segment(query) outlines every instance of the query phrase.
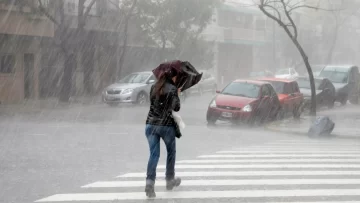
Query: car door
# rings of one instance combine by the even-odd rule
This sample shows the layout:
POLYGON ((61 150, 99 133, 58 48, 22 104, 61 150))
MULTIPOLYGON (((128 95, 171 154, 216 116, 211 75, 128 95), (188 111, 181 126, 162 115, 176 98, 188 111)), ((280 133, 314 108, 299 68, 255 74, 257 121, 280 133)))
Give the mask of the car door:
POLYGON ((274 118, 277 116, 278 111, 281 107, 281 105, 278 97, 276 92, 272 86, 270 85, 266 85, 268 88, 270 92, 270 99, 269 106, 270 110, 269 113, 270 111, 269 117, 274 118))
POLYGON ((292 94, 295 95, 294 101, 295 105, 294 107, 299 107, 303 101, 303 95, 300 91, 298 84, 296 81, 292 81, 294 82, 291 82, 292 94))
POLYGON ((260 101, 258 109, 258 115, 265 119, 266 118, 269 116, 269 111, 271 103, 271 92, 268 86, 269 85, 264 85, 261 87, 260 96, 260 101))

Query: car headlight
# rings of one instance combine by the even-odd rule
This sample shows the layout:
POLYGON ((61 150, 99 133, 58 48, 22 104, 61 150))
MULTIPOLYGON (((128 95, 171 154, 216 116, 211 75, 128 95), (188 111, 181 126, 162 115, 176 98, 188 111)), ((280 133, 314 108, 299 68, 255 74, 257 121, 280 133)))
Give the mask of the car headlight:
POLYGON ((217 106, 216 103, 215 99, 213 99, 209 106, 209 107, 214 108, 217 106))
POLYGON ((125 89, 124 92, 123 90, 121 94, 130 94, 135 90, 131 89, 125 89))
POLYGON ((247 104, 249 105, 244 106, 242 110, 244 112, 251 112, 252 110, 252 109, 251 105, 247 104))

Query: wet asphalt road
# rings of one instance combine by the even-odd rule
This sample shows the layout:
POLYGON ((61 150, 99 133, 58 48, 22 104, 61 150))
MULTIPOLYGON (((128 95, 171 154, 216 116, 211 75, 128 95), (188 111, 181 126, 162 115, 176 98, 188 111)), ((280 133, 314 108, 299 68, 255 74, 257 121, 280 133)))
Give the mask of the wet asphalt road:
MULTIPOLYGON (((360 169, 360 146, 357 141, 345 140, 311 140, 302 137, 272 133, 260 128, 252 129, 236 128, 226 125, 221 125, 215 128, 207 128, 205 120, 206 109, 212 95, 205 95, 201 97, 191 97, 184 103, 181 114, 188 127, 183 132, 184 136, 177 143, 177 160, 186 162, 177 164, 179 173, 183 175, 183 186, 168 194, 160 184, 157 190, 159 200, 149 202, 229 202, 250 201, 265 202, 270 200, 283 201, 356 200, 360 201, 360 181, 351 184, 341 183, 343 181, 360 179, 360 173, 350 173, 360 169), (293 180, 298 178, 327 180, 321 184, 315 184, 310 181, 300 184, 293 180), (300 165, 290 166, 300 154, 305 164, 317 164, 306 167, 300 165), (295 175, 301 171, 316 171, 312 174, 295 175), (348 157, 335 156, 350 151, 352 155, 348 157), (307 157, 306 153, 312 152, 320 157, 307 157), (340 166, 318 165, 330 163, 340 164, 340 166), (302 197, 293 197, 300 194, 296 189, 302 190, 302 197), (218 151, 245 150, 238 152, 220 152, 218 151), (292 151, 282 157, 277 156, 287 151, 292 151), (324 158, 322 152, 332 153, 324 158), (278 164, 280 163, 288 165, 276 165, 271 167, 267 164, 278 164), (328 181, 335 178, 338 182, 328 183, 328 181), (306 189, 317 190, 313 194, 306 189), (268 183, 280 181, 278 185, 268 183), (215 173, 207 175, 203 171, 215 173), (258 184, 250 183, 263 180, 258 184), (334 174, 325 174, 335 170, 334 174), (213 185, 206 183, 210 179, 213 185), (279 176, 277 171, 285 174, 279 176), (253 180, 247 184, 246 179, 253 180), (211 193, 205 191, 220 191, 211 193), (190 174, 198 171, 197 175, 190 174), (336 195, 329 198, 329 194, 336 195), (250 162, 255 160, 256 165, 250 162), (197 161, 202 159, 205 163, 197 161), (248 173, 241 175, 242 171, 248 173), (235 180, 241 180, 238 184, 235 180)), ((148 156, 148 148, 144 134, 144 122, 148 108, 123 106, 114 108, 102 105, 76 107, 65 110, 49 110, 33 115, 20 115, 6 119, 2 118, 0 125, 1 132, 0 143, 0 202, 13 203, 27 203, 51 196, 47 201, 65 201, 65 196, 52 196, 56 194, 71 194, 66 198, 77 199, 73 193, 83 193, 84 202, 104 202, 113 200, 108 193, 117 193, 117 199, 124 198, 120 202, 148 202, 143 195, 143 186, 137 186, 135 181, 144 181, 142 175, 137 174, 133 177, 114 177, 131 173, 144 173, 148 156), (80 187, 98 181, 127 181, 124 187, 108 187, 82 188, 80 187), (88 193, 102 193, 89 199, 88 193)), ((162 146, 159 166, 165 163, 166 152, 162 146)))

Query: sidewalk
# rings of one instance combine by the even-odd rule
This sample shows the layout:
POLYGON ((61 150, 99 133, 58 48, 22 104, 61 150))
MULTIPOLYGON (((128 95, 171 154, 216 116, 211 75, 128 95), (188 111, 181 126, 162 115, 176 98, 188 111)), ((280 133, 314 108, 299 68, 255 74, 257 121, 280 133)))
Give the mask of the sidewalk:
MULTIPOLYGON (((356 108, 355 112, 338 110, 325 112, 318 112, 316 116, 329 116, 331 120, 335 123, 335 127, 331 135, 340 138, 360 138, 360 125, 359 127, 360 119, 360 112, 356 108)), ((272 131, 297 135, 307 136, 308 131, 310 126, 314 121, 316 117, 304 116, 299 119, 288 118, 280 121, 276 121, 269 124, 265 126, 265 129, 272 131)))
POLYGON ((101 96, 96 96, 88 97, 72 97, 69 103, 61 103, 58 99, 54 98, 49 99, 29 100, 16 104, 0 104, 0 116, 10 116, 27 114, 37 114, 45 110, 59 110, 70 109, 76 107, 80 107, 86 105, 88 106, 97 104, 101 104, 101 96))

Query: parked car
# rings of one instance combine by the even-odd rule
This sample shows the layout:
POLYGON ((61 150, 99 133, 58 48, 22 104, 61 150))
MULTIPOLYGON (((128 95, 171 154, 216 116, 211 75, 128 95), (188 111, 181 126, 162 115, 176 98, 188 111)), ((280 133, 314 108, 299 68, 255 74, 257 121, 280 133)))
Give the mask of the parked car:
POLYGON ((115 83, 105 88, 102 93, 102 97, 104 102, 110 105, 115 106, 121 103, 130 103, 143 105, 147 103, 149 96, 151 86, 156 80, 156 79, 152 72, 138 72, 128 75, 122 79, 115 83))
MULTIPOLYGON (((122 79, 115 83, 105 88, 102 93, 102 98, 103 102, 112 106, 116 106, 121 103, 129 103, 143 105, 147 104, 149 100, 150 91, 151 87, 156 81, 155 77, 151 71, 147 71, 145 72, 136 72, 126 76, 122 79)), ((185 101, 186 95, 186 91, 179 95, 181 102, 185 101)))
POLYGON ((277 78, 289 79, 293 79, 299 76, 299 75, 294 68, 286 68, 284 69, 280 69, 276 71, 275 76, 277 78))
POLYGON ((199 70, 200 73, 204 73, 203 74, 201 81, 196 85, 189 89, 188 92, 189 94, 193 93, 197 93, 200 95, 201 95, 205 92, 211 92, 215 93, 217 88, 216 78, 207 71, 205 70, 199 70))
POLYGON ((265 70, 263 71, 256 71, 250 72, 249 77, 251 78, 266 77, 274 77, 274 75, 271 71, 265 70))
POLYGON ((332 82, 335 87, 336 91, 336 101, 338 101, 343 105, 347 104, 348 99, 351 103, 355 104, 358 104, 359 100, 359 85, 360 79, 359 74, 359 70, 357 66, 350 65, 344 66, 330 65, 323 68, 319 75, 321 77, 327 78, 332 82))
POLYGON ((265 81, 271 83, 275 90, 278 95, 278 97, 282 106, 283 114, 292 113, 294 117, 300 117, 301 111, 301 107, 304 99, 303 95, 300 91, 298 84, 295 80, 284 79, 278 78, 265 78, 261 79, 258 80, 262 81, 265 81))
MULTIPOLYGON (((316 99, 317 107, 321 107, 325 106, 329 108, 333 108, 334 107, 334 103, 336 99, 336 93, 334 85, 333 85, 329 79, 325 78, 314 78, 315 85, 316 91, 316 99)), ((297 82, 299 86, 301 94, 302 92, 304 96, 304 108, 310 108, 311 104, 311 92, 310 81, 308 77, 298 77, 297 82)))
POLYGON ((277 94, 271 85, 266 82, 250 80, 235 80, 229 84, 220 92, 216 95, 209 105, 206 118, 209 124, 214 124, 218 120, 230 121, 234 123, 238 123, 243 122, 243 123, 252 124, 256 121, 263 122, 268 119, 276 119, 281 107, 277 94))
POLYGON ((316 77, 318 77, 319 76, 321 71, 326 65, 312 65, 311 67, 313 72, 313 76, 316 77))

